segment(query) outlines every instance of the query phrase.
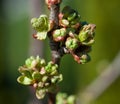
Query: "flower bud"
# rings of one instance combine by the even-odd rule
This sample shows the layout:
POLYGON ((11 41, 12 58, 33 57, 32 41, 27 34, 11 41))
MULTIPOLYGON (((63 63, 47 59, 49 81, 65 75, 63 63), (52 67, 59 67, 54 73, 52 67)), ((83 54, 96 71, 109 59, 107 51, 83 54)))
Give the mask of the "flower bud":
POLYGON ((94 33, 96 26, 97 25, 91 24, 87 24, 89 25, 84 25, 82 29, 79 34, 79 39, 82 44, 90 46, 94 43, 94 37, 95 31, 94 33))
POLYGON ((72 53, 72 57, 73 56, 75 61, 80 64, 84 64, 90 61, 91 60, 89 55, 86 53, 72 53))
POLYGON ((46 63, 44 59, 41 59, 40 62, 40 63, 43 67, 46 63))
POLYGON ((57 71, 58 65, 57 64, 53 64, 53 62, 51 60, 45 67, 46 72, 50 74, 51 76, 52 73, 56 73, 57 71))
POLYGON ((48 80, 48 76, 44 76, 43 75, 42 82, 46 82, 48 80))
POLYGON ((54 84, 59 82, 62 81, 63 77, 62 78, 62 74, 61 74, 57 76, 53 76, 51 79, 51 82, 54 83, 54 84))
POLYGON ((67 48, 71 50, 75 50, 78 46, 78 40, 75 38, 68 37, 65 43, 66 47, 67 48))
POLYGON ((90 56, 88 54, 84 53, 80 56, 80 60, 81 64, 84 64, 90 61, 90 56))
POLYGON ((59 41, 63 41, 65 39, 66 35, 66 29, 64 28, 60 28, 62 29, 58 29, 53 32, 53 39, 58 42, 59 41))
POLYGON ((40 17, 38 18, 32 18, 31 21, 32 26, 36 31, 41 32, 48 31, 49 27, 48 17, 45 15, 40 15, 40 17))
POLYGON ((89 30, 86 31, 82 30, 81 32, 80 30, 79 37, 80 42, 82 42, 88 39, 89 36, 88 31, 89 30))
POLYGON ((69 26, 69 21, 67 19, 64 19, 60 20, 59 24, 60 22, 60 26, 67 27, 69 26))
POLYGON ((32 56, 26 60, 25 63, 26 67, 31 68, 32 64, 32 62, 36 59, 32 56))

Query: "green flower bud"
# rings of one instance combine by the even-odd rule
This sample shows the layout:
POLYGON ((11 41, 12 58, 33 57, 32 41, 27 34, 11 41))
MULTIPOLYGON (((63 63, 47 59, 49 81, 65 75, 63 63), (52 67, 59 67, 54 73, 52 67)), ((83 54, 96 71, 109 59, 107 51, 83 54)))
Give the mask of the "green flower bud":
POLYGON ((73 95, 68 96, 66 93, 63 93, 59 92, 56 96, 56 104, 75 104, 75 96, 73 95))
POLYGON ((40 59, 38 55, 36 58, 32 56, 26 60, 25 63, 26 67, 32 69, 42 66, 40 64, 40 59))
POLYGON ((65 43, 66 47, 67 48, 71 50, 75 50, 78 46, 78 40, 76 38, 72 38, 71 37, 67 38, 67 39, 65 43))
POLYGON ((43 88, 44 86, 44 82, 41 82, 41 80, 38 84, 39 89, 40 88, 43 88))
POLYGON ((67 19, 63 19, 60 21, 60 25, 64 27, 68 27, 69 25, 69 21, 67 19))
POLYGON ((39 18, 35 18, 31 19, 31 23, 33 28, 37 31, 37 34, 33 36, 36 38, 40 40, 42 40, 46 39, 47 33, 49 30, 50 26, 48 18, 46 15, 40 15, 40 17, 39 18))
POLYGON ((62 12, 63 16, 59 19, 63 20, 61 22, 62 25, 60 26, 67 27, 78 28, 80 25, 80 18, 81 18, 77 11, 76 11, 70 7, 68 6, 66 6, 63 10, 62 12), (78 24, 79 24, 79 25, 78 26, 78 24))
POLYGON ((31 64, 34 59, 34 57, 32 56, 25 61, 25 65, 29 68, 31 68, 31 64))
POLYGON ((46 63, 44 59, 40 59, 42 60, 40 62, 41 66, 45 66, 46 63))
POLYGON ((45 40, 47 36, 47 32, 37 32, 37 34, 35 36, 36 39, 41 40, 45 40))
POLYGON ((63 41, 65 39, 66 35, 66 29, 64 28, 60 28, 62 29, 58 29, 53 32, 53 39, 58 42, 59 41, 63 41))
POLYGON ((81 64, 84 64, 90 61, 91 60, 89 55, 85 53, 83 53, 82 55, 81 53, 80 60, 81 64))
POLYGON ((94 31, 96 27, 94 24, 87 24, 89 25, 84 25, 82 30, 81 30, 79 34, 79 38, 80 42, 81 42, 86 45, 90 45, 94 43, 94 38, 93 40, 94 36, 94 33, 95 35, 94 31))
POLYGON ((45 65, 45 68, 46 72, 50 74, 51 75, 53 75, 57 73, 58 65, 57 64, 53 64, 53 62, 51 60, 47 65, 46 67, 45 65))
POLYGON ((62 74, 61 74, 57 76, 53 76, 51 79, 51 82, 54 84, 59 82, 62 81, 63 77, 62 78, 62 74))
POLYGON ((45 15, 40 15, 40 17, 38 18, 33 18, 31 19, 31 23, 33 27, 33 28, 39 32, 48 31, 49 27, 48 17, 45 15))
POLYGON ((43 75, 42 82, 46 82, 48 80, 48 76, 44 76, 43 75))
POLYGON ((89 36, 88 31, 90 30, 84 31, 82 30, 81 32, 80 30, 79 37, 80 42, 82 42, 86 40, 89 36))

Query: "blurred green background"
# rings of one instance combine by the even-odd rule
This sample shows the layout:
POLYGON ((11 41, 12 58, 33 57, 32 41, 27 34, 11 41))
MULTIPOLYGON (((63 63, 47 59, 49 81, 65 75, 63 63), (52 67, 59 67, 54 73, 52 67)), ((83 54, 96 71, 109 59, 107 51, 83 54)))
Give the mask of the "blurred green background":
MULTIPOLYGON (((95 40, 95 44, 93 45, 93 49, 91 53, 92 61, 87 64, 83 65, 79 65, 74 61, 70 55, 67 55, 62 58, 60 67, 64 77, 64 81, 60 83, 60 87, 63 92, 67 92, 69 94, 77 94, 81 91, 95 79, 104 69, 107 65, 111 63, 119 51, 120 49, 120 29, 119 31, 120 25, 120 0, 78 0, 63 0, 61 7, 67 5, 71 5, 74 9, 78 10, 81 15, 83 21, 88 21, 89 23, 93 23, 97 25, 95 40)), ((28 56, 30 45, 30 37, 32 37, 30 22, 30 11, 31 13, 30 2, 33 0, 0 0, 0 104, 28 104, 28 100, 30 99, 31 95, 29 88, 25 86, 18 84, 16 80, 19 75, 18 67, 23 64, 25 60, 28 56)), ((120 76, 104 93, 91 104, 120 104, 119 97, 120 99, 120 76)), ((48 41, 44 41, 44 46, 45 48, 41 50, 44 52, 44 58, 50 60, 48 41)), ((48 13, 46 5, 44 11, 48 13)))

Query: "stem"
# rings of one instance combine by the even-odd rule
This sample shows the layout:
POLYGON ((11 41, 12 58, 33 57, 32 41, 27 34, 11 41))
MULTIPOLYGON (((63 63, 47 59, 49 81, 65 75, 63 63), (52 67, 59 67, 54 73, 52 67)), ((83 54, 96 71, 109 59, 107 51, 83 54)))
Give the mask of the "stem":
POLYGON ((58 28, 59 26, 59 20, 58 16, 60 7, 60 4, 53 4, 55 5, 51 5, 50 9, 50 13, 49 20, 53 22, 53 28, 48 34, 48 36, 50 41, 50 45, 52 57, 53 64, 54 63, 59 65, 61 57, 61 55, 59 51, 60 47, 60 43, 58 42, 56 42, 53 40, 52 33, 53 30, 58 28))
POLYGON ((49 96, 48 103, 49 104, 56 104, 56 93, 48 93, 48 98, 49 96))
MULTIPOLYGON (((50 13, 49 20, 53 22, 53 27, 51 31, 49 32, 48 33, 49 40, 50 42, 50 46, 51 50, 52 58, 53 63, 59 65, 60 61, 62 54, 61 56, 61 51, 59 51, 60 49, 60 43, 58 42, 56 42, 53 40, 52 33, 53 30, 59 28, 59 20, 58 16, 60 7, 60 4, 53 4, 55 5, 51 5, 50 9, 50 13)), ((57 91, 56 93, 48 93, 48 98, 49 96, 48 100, 48 104, 55 104, 56 102, 56 95, 57 91)))

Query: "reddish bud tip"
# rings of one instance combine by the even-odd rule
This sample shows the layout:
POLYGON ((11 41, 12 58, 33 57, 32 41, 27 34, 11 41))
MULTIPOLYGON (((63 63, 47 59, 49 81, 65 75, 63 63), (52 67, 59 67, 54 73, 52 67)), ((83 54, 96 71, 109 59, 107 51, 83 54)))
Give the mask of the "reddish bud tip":
POLYGON ((37 35, 35 34, 31 35, 33 36, 33 38, 37 39, 37 35))
POLYGON ((81 62, 80 61, 80 57, 75 54, 72 54, 74 58, 75 61, 80 64, 81 62))
POLYGON ((58 19, 62 19, 64 15, 63 13, 59 13, 58 17, 60 18, 58 19))
POLYGON ((62 1, 60 0, 45 0, 45 1, 48 6, 49 9, 51 6, 52 5, 58 4, 62 1))

